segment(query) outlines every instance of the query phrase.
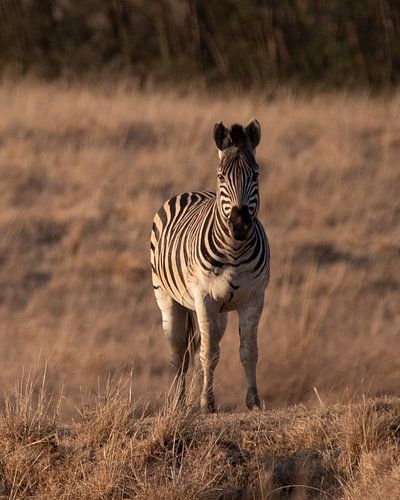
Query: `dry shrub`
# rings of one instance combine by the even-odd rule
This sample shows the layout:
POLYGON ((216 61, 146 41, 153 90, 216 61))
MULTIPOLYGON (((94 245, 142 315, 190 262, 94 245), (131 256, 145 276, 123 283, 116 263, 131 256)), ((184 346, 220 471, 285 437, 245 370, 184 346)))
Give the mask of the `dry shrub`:
POLYGON ((20 498, 26 496, 31 496, 44 481, 44 472, 51 464, 58 454, 58 430, 56 426, 56 422, 60 406, 60 398, 55 408, 54 402, 48 395, 45 389, 45 372, 41 380, 33 380, 31 374, 22 377, 15 390, 4 397, 4 405, 0 419, 0 466, 1 474, 0 493, 13 498, 20 498))
POLYGON ((10 498, 31 496, 43 498, 286 498, 394 498, 398 487, 399 435, 400 400, 395 398, 370 399, 358 404, 307 409, 301 406, 267 412, 203 415, 192 405, 166 404, 156 415, 148 416, 132 400, 129 388, 118 379, 102 394, 98 394, 94 409, 80 409, 74 422, 67 427, 60 425, 58 409, 49 420, 51 402, 44 394, 44 384, 36 395, 33 389, 34 383, 27 381, 11 395, 0 417, 0 447, 1 494, 10 498))

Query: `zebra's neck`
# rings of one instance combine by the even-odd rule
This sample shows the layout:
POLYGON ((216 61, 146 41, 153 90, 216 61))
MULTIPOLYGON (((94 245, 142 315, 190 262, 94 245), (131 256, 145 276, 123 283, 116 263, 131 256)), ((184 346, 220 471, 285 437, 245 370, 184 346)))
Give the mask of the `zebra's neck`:
POLYGON ((253 258, 254 251, 259 248, 259 236, 255 223, 252 230, 246 239, 242 241, 235 240, 230 233, 228 223, 219 211, 215 200, 210 200, 211 203, 203 214, 203 223, 199 224, 192 234, 195 235, 196 243, 193 247, 193 260, 207 261, 213 268, 220 268, 231 265, 236 266, 253 258))

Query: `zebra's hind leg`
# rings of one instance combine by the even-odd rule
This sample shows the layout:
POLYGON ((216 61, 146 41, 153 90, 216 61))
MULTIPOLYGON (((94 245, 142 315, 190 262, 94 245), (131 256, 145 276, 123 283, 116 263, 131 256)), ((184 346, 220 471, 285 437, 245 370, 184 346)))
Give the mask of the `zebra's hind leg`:
POLYGON ((260 408, 260 399, 258 393, 256 377, 256 368, 258 357, 257 330, 263 307, 263 294, 258 297, 254 298, 251 303, 238 309, 239 317, 240 349, 240 358, 245 371, 247 382, 247 387, 246 404, 249 409, 260 408))
POLYGON ((173 385, 179 401, 183 401, 185 397, 185 378, 189 363, 189 357, 187 323, 187 318, 188 310, 174 300, 167 294, 160 289, 156 289, 155 292, 156 299, 162 315, 162 324, 164 333, 170 345, 171 353, 171 361, 174 377, 173 385))

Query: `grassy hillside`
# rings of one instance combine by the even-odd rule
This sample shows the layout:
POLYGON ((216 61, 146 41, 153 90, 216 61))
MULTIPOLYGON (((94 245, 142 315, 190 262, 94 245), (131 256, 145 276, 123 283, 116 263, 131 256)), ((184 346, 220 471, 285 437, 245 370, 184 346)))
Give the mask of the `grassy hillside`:
POLYGON ((189 406, 185 409, 168 406, 153 416, 144 416, 135 406, 122 386, 111 387, 97 399, 95 410, 82 407, 79 416, 69 428, 60 426, 56 415, 51 418, 43 389, 37 396, 28 380, 7 403, 5 412, 0 419, 0 495, 9 498, 123 498, 162 499, 215 498, 248 499, 309 498, 375 499, 396 500, 400 489, 400 398, 382 398, 351 405, 339 405, 308 410, 299 405, 288 409, 202 416, 189 406))
MULTIPOLYGON (((350 401, 361 395, 399 395, 398 355, 400 348, 399 270, 400 260, 399 221, 400 151, 399 96, 386 99, 329 94, 299 97, 283 94, 271 100, 259 95, 179 95, 173 92, 140 92, 122 84, 94 89, 27 83, 3 83, 0 88, 0 242, 0 385, 10 389, 25 369, 35 377, 47 362, 49 390, 64 390, 63 416, 70 417, 83 396, 100 388, 109 375, 131 380, 134 393, 157 406, 169 386, 169 349, 161 332, 160 317, 152 292, 149 269, 149 232, 153 214, 168 196, 190 189, 214 189, 218 158, 212 140, 212 127, 217 120, 244 122, 255 115, 264 131, 258 154, 261 170, 261 219, 269 233, 272 255, 272 277, 260 326, 259 386, 266 408, 275 408, 295 403, 319 404, 314 387, 324 403, 350 401)), ((222 357, 216 373, 217 399, 223 411, 244 407, 243 375, 239 359, 236 318, 234 314, 222 343, 222 357)))

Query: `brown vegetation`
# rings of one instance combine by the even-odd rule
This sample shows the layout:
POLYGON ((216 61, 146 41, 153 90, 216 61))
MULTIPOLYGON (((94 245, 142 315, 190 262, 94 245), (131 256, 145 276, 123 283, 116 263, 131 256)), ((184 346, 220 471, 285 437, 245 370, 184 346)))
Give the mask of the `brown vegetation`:
POLYGON ((399 443, 400 433, 400 398, 382 398, 351 405, 339 405, 310 410, 298 405, 288 409, 228 414, 201 415, 189 405, 184 408, 167 406, 154 416, 144 416, 133 404, 124 387, 116 385, 100 396, 94 409, 83 408, 77 420, 68 428, 60 427, 56 414, 50 417, 43 387, 37 396, 29 380, 6 403, 6 409, 0 420, 0 494, 10 498, 122 498, 162 499, 215 498, 248 499, 309 498, 358 500, 362 498, 396 500, 400 489, 399 443))
POLYGON ((187 82, 215 87, 237 85, 244 89, 277 81, 303 85, 353 86, 387 89, 398 85, 400 78, 400 6, 398 0, 360 0, 356 2, 340 0, 325 2, 314 0, 287 0, 271 1, 249 0, 209 0, 205 3, 194 0, 81 0, 77 2, 57 0, 1 0, 0 5, 0 73, 35 74, 47 78, 62 77, 94 78, 99 74, 118 74, 122 71, 129 74, 139 82, 155 81, 163 84, 167 81, 180 85, 187 82))
MULTIPOLYGON (((10 389, 26 370, 31 372, 34 381, 47 363, 47 393, 63 393, 60 414, 53 423, 42 405, 39 417, 22 408, 25 396, 17 397, 17 409, 9 406, 2 420, 0 465, 4 495, 66 496, 77 483, 76 497, 137 495, 143 497, 217 496, 222 491, 268 496, 272 490, 297 481, 346 498, 379 497, 383 490, 399 483, 399 469, 393 466, 398 442, 398 398, 346 405, 362 397, 399 396, 400 309, 399 305, 400 132, 398 95, 388 99, 340 95, 294 96, 284 93, 272 101, 260 95, 179 95, 173 92, 139 92, 126 85, 104 85, 95 89, 28 83, 3 83, 0 89, 0 338, 1 388, 10 389), (251 415, 239 413, 200 418, 195 410, 142 417, 143 407, 159 407, 169 386, 168 345, 161 332, 159 312, 152 295, 149 268, 149 232, 153 213, 168 196, 190 189, 214 189, 217 157, 210 137, 215 121, 244 122, 254 115, 264 130, 258 156, 261 167, 261 217, 269 235, 272 253, 272 277, 260 330, 259 390, 267 410, 297 403, 320 409, 295 408, 251 415), (89 393, 104 393, 108 376, 130 381, 136 410, 123 398, 114 396, 94 409, 91 403, 75 423, 63 428, 89 393), (310 479, 308 469, 294 473, 302 463, 314 464, 318 479, 310 479), (331 403, 347 403, 339 407, 320 406, 331 403)), ((243 379, 234 316, 222 343, 221 361, 216 371, 216 395, 222 411, 244 408, 243 379)), ((40 384, 32 384, 33 395, 40 390, 40 384)))

